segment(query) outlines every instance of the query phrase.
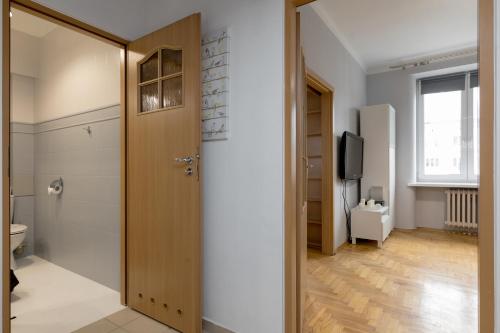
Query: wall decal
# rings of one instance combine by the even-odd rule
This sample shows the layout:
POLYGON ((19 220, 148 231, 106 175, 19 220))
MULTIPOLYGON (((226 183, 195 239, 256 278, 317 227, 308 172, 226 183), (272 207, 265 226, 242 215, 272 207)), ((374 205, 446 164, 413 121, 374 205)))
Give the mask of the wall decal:
POLYGON ((224 140, 228 139, 229 135, 229 117, 229 43, 230 39, 226 28, 222 30, 207 34, 202 39, 202 76, 202 137, 203 141, 224 140))

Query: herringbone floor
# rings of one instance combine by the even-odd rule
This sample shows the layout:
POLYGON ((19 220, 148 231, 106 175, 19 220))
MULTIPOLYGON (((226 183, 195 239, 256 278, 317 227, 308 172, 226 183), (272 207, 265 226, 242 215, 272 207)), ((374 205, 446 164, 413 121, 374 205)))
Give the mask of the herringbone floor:
POLYGON ((384 244, 383 249, 377 249, 376 242, 362 241, 357 245, 347 245, 338 250, 337 254, 332 257, 322 255, 311 250, 308 255, 308 274, 304 333, 357 333, 366 332, 389 333, 477 333, 477 237, 424 229, 419 229, 414 231, 406 231, 394 230, 384 244))

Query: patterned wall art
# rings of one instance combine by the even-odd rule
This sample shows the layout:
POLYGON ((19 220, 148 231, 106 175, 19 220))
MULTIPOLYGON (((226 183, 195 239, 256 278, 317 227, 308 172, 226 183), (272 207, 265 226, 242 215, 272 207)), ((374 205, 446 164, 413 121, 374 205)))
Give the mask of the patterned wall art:
POLYGON ((228 139, 229 135, 229 121, 228 117, 229 113, 229 37, 226 28, 219 31, 205 35, 202 39, 202 135, 203 141, 224 140, 228 139))

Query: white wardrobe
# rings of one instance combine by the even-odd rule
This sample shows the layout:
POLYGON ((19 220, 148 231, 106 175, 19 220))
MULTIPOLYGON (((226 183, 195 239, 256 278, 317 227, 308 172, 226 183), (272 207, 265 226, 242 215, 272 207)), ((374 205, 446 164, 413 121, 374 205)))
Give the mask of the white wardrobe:
POLYGON ((361 180, 361 197, 367 200, 371 198, 384 201, 384 206, 388 206, 388 214, 390 218, 391 231, 395 223, 395 150, 396 146, 395 119, 395 109, 389 104, 378 105, 363 107, 360 111, 360 134, 364 139, 363 177, 361 180))

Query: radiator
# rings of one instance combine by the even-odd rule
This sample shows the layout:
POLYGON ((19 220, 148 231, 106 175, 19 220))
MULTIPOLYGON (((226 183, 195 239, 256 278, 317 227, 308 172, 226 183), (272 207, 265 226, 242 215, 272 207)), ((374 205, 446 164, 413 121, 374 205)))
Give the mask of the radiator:
POLYGON ((477 189, 449 189, 445 191, 446 195, 446 214, 445 223, 447 226, 460 228, 473 229, 478 229, 478 193, 477 189))

